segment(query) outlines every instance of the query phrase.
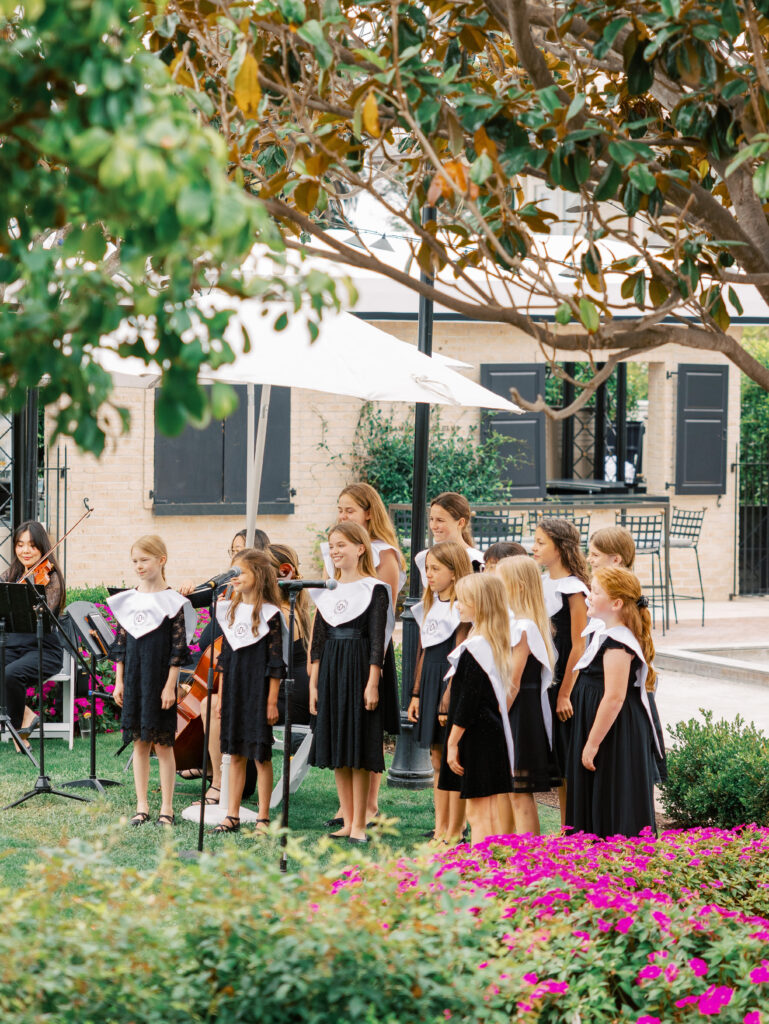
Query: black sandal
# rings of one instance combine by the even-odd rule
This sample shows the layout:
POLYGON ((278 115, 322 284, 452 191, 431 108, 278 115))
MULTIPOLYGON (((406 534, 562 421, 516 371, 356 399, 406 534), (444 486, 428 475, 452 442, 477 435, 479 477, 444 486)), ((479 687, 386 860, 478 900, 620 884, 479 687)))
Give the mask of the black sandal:
POLYGON ((137 827, 142 825, 146 823, 150 820, 150 815, 146 812, 137 812, 130 820, 129 824, 132 826, 137 827))
POLYGON ((173 827, 175 824, 175 814, 169 815, 160 814, 155 824, 165 828, 173 827))
MULTIPOLYGON (((193 768, 191 769, 185 769, 181 770, 177 773, 180 778, 186 781, 200 780, 203 774, 201 768, 193 768)), ((212 777, 207 774, 207 778, 212 777)))
POLYGON ((229 815, 227 815, 222 822, 212 829, 212 833, 220 834, 227 833, 238 832, 240 829, 240 818, 229 815), (232 824, 227 824, 228 821, 232 824))
MULTIPOLYGON (((206 792, 204 803, 205 806, 211 806, 218 805, 220 801, 219 794, 220 796, 220 787, 209 786, 206 792), (210 796, 210 795, 213 790, 217 793, 217 797, 210 796)), ((191 806, 200 806, 200 801, 198 800, 193 802, 191 806)))
POLYGON ((255 830, 257 834, 264 835, 269 833, 270 819, 268 818, 256 818, 256 826, 255 830))

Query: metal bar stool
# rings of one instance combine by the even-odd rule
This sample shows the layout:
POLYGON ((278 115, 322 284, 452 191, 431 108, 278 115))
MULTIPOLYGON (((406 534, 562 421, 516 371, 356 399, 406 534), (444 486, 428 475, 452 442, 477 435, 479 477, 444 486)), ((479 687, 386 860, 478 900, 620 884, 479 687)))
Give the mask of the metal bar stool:
POLYGON ((656 608, 660 607, 662 614, 662 630, 665 635, 665 583, 662 568, 661 550, 663 545, 664 513, 645 515, 629 515, 621 511, 615 511, 615 524, 629 530, 636 547, 636 558, 647 555, 651 557, 651 573, 652 581, 649 590, 653 625, 656 627, 656 608), (657 570, 655 573, 655 557, 657 570))
POLYGON ((523 536, 524 514, 505 509, 494 512, 483 512, 473 515, 471 521, 471 528, 478 550, 484 550, 493 544, 500 542, 520 542, 523 536))
POLYGON ((692 595, 676 595, 674 588, 671 569, 668 565, 668 576, 673 604, 676 624, 678 621, 677 616, 676 599, 701 601, 702 608, 701 625, 705 626, 705 603, 704 590, 698 553, 698 545, 706 509, 691 510, 674 507, 671 509, 672 515, 669 532, 669 544, 671 549, 692 549, 695 555, 700 591, 700 596, 692 595))

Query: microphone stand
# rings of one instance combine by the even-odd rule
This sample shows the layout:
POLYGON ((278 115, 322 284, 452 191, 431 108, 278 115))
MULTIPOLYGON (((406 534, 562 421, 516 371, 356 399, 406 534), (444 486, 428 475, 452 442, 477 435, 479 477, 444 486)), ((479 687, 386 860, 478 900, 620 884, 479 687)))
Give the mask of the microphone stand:
POLYGON ((287 662, 287 675, 285 681, 285 704, 283 761, 282 778, 281 847, 280 872, 287 873, 287 834, 289 815, 290 783, 290 765, 292 745, 292 731, 291 706, 295 682, 294 677, 294 649, 295 604, 300 589, 289 585, 288 657, 287 662))

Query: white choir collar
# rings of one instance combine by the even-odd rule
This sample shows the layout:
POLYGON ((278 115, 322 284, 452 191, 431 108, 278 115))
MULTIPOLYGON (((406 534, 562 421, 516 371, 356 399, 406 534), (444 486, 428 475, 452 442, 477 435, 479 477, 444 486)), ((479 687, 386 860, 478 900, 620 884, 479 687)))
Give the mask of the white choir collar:
POLYGON ((374 589, 378 585, 385 588, 388 598, 388 610, 385 637, 385 650, 389 645, 395 625, 390 586, 375 577, 365 577, 345 584, 337 581, 337 587, 333 590, 317 588, 308 591, 323 618, 329 626, 336 627, 357 618, 364 613, 371 603, 374 589))
POLYGON ((411 610, 414 617, 420 627, 420 636, 423 649, 441 644, 451 637, 458 627, 461 621, 456 600, 452 602, 439 600, 434 594, 433 600, 426 615, 423 600, 413 606, 411 610))
MULTIPOLYGON (((423 588, 428 586, 425 568, 426 557, 430 549, 429 548, 419 552, 413 559, 419 571, 423 588)), ((480 550, 464 545, 471 564, 480 564, 482 567, 484 563, 484 554, 480 550)))
POLYGON ((131 589, 123 591, 108 598, 106 603, 120 625, 134 638, 138 639, 158 628, 165 618, 173 619, 180 609, 184 609, 186 640, 189 645, 194 634, 197 622, 197 616, 188 599, 170 588, 162 591, 149 593, 131 589))
POLYGON ((589 591, 587 586, 575 576, 569 576, 559 579, 553 579, 547 571, 542 577, 546 608, 549 618, 555 615, 563 607, 563 595, 569 595, 581 592, 587 598, 589 591))
POLYGON ((269 633, 269 621, 279 610, 275 605, 268 602, 262 604, 259 613, 257 631, 254 635, 252 618, 254 605, 242 601, 236 607, 232 623, 229 620, 229 612, 233 601, 221 600, 216 604, 216 617, 223 634, 234 651, 255 644, 269 633))

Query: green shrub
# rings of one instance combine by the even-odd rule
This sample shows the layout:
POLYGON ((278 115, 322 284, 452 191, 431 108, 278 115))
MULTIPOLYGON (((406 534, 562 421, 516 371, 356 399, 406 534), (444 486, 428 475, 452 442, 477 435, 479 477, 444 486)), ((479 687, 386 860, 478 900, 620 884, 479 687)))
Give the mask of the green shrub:
POLYGON ((769 822, 769 741, 753 724, 747 725, 738 715, 733 722, 722 720, 714 723, 712 711, 703 711, 704 721, 691 719, 668 729, 675 744, 668 754, 668 779, 661 787, 664 810, 677 826, 684 827, 711 825, 726 828, 748 822, 763 824, 769 822))
MULTIPOLYGON (((488 503, 509 500, 511 484, 503 478, 514 466, 525 463, 532 457, 524 451, 503 455, 503 447, 509 448, 511 440, 493 433, 482 441, 477 440, 477 427, 445 427, 440 420, 440 409, 433 408, 430 419, 428 466, 428 496, 448 491, 461 491, 472 503, 488 503)), ((350 478, 367 482, 379 492, 386 506, 395 503, 410 503, 412 499, 414 428, 413 416, 403 420, 386 415, 377 407, 367 403, 361 410, 351 454, 345 462, 350 471, 350 478)))

